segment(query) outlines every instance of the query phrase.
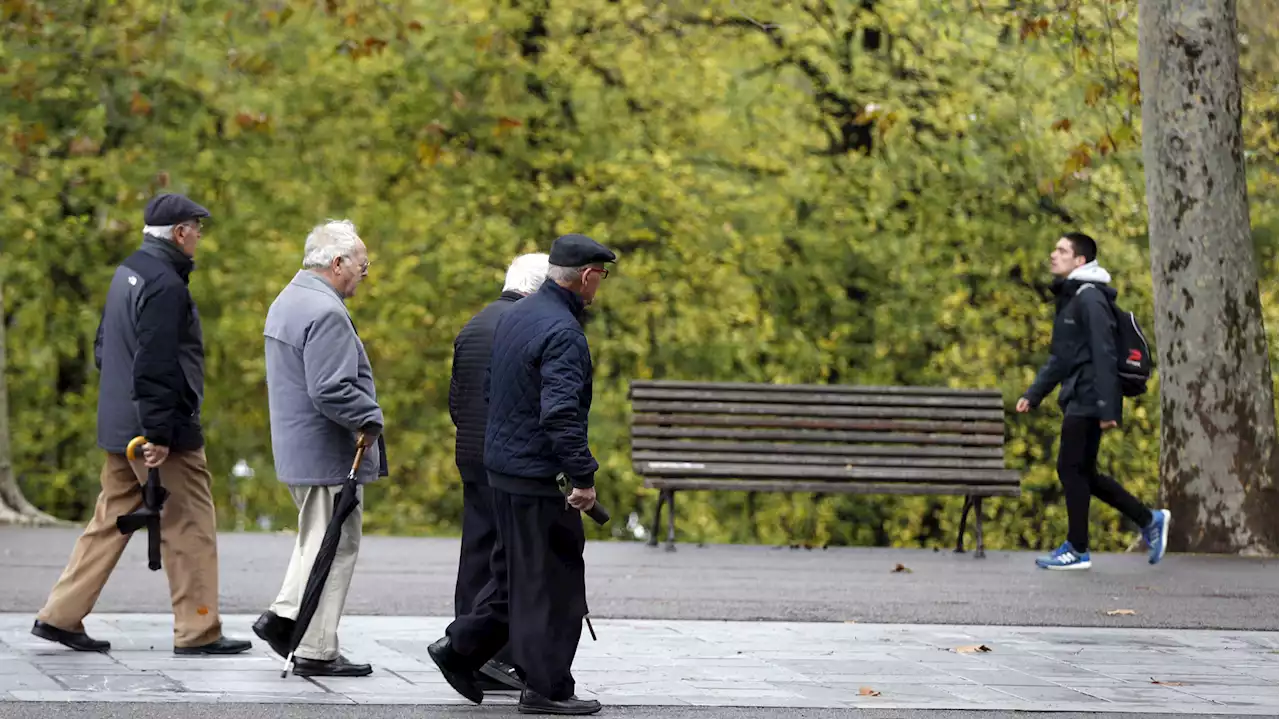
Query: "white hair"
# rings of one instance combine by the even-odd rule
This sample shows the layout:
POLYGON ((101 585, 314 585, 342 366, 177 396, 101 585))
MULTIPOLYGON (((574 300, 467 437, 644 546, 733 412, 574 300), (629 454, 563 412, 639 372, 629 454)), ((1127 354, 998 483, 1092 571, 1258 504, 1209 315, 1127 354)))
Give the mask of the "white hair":
POLYGON ((305 242, 303 265, 304 269, 323 269, 329 267, 334 259, 341 257, 351 257, 362 242, 356 231, 354 224, 349 220, 344 219, 340 221, 331 220, 313 228, 305 242))
POLYGON ((176 225, 158 226, 154 226, 144 225, 143 230, 144 236, 148 236, 164 240, 173 240, 173 231, 176 225))
POLYGON ((575 281, 584 268, 591 266, 585 265, 574 267, 570 267, 551 265, 548 271, 547 278, 559 283, 571 283, 575 281))
POLYGON ((532 253, 519 256, 511 264, 506 274, 503 291, 514 291, 527 295, 537 291, 547 277, 549 264, 549 255, 542 253, 532 253))

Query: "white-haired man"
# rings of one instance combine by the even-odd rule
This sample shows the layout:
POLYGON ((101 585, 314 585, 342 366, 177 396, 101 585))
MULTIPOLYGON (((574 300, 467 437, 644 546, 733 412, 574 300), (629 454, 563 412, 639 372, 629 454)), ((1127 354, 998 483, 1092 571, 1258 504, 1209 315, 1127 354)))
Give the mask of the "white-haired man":
MULTIPOLYGON (((377 400, 370 362, 345 304, 368 274, 368 251, 350 221, 329 221, 313 229, 305 243, 303 267, 270 306, 264 329, 270 425, 277 478, 287 484, 300 512, 296 544, 280 592, 271 607, 254 623, 254 632, 280 654, 285 656, 306 583, 331 517, 334 502, 351 467, 358 436, 379 440, 367 449, 357 475, 363 500, 363 485, 387 474, 382 434, 384 418, 377 400)), ((362 509, 359 505, 343 525, 335 557, 315 614, 294 653, 294 673, 300 676, 366 676, 373 671, 369 665, 349 662, 339 651, 337 630, 357 558, 362 530, 362 509)))
MULTIPOLYGON (((457 429, 456 462, 463 483, 463 522, 458 572, 455 590, 455 617, 469 614, 475 606, 477 595, 492 579, 491 561, 497 538, 497 530, 484 461, 484 451, 488 404, 484 389, 484 380, 489 368, 494 332, 500 316, 522 298, 538 290, 548 275, 549 256, 543 252, 517 256, 508 269, 502 293, 466 323, 455 339, 449 398, 450 415, 457 429)), ((483 691, 525 688, 503 650, 480 669, 475 678, 476 685, 483 691)))

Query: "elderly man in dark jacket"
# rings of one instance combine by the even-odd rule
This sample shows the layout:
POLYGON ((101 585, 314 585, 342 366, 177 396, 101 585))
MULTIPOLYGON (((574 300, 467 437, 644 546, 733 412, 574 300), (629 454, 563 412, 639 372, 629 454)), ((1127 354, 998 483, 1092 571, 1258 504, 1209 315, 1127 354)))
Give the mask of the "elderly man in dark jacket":
POLYGON ((509 641, 511 657, 526 681, 518 709, 523 713, 590 714, 601 710, 598 701, 577 699, 571 669, 587 610, 583 556, 585 537, 579 512, 594 506, 597 463, 589 449, 587 420, 592 399, 592 362, 581 320, 608 271, 603 265, 616 259, 614 253, 586 236, 566 234, 552 244, 548 280, 539 291, 515 304, 501 316, 495 332, 488 386, 489 405, 484 456, 503 553, 495 552, 494 579, 482 591, 472 612, 456 619, 428 652, 452 687, 476 704, 483 700, 472 673, 509 641), (564 474, 573 488, 567 500, 556 483, 564 474))
POLYGON ((162 565, 168 576, 174 616, 174 653, 179 654, 236 654, 251 648, 250 642, 223 638, 218 605, 218 567, 215 510, 200 418, 203 395, 203 341, 199 318, 188 285, 207 210, 181 194, 159 194, 145 208, 142 246, 115 269, 95 343, 95 361, 101 373, 98 403, 98 445, 107 452, 95 512, 32 629, 34 635, 82 651, 109 651, 110 643, 87 636, 82 621, 92 608, 132 535, 117 530, 116 518, 141 508, 148 468, 159 468, 162 485, 169 492, 160 516, 162 565), (144 459, 129 461, 125 448, 135 436, 145 436, 144 459))
MULTIPOLYGON (((468 615, 474 607, 477 595, 492 578, 491 561, 497 537, 491 494, 484 464, 484 453, 488 406, 484 391, 484 383, 488 374, 494 333, 499 318, 519 300, 539 289, 548 274, 548 255, 543 252, 518 256, 509 266, 501 294, 466 323, 455 339, 449 395, 450 416, 457 429, 456 462, 463 484, 463 519, 458 573, 455 591, 455 617, 468 615)), ((476 685, 483 690, 523 689, 523 685, 505 653, 501 653, 485 664, 475 678, 476 685)))
POLYGON ((1157 564, 1164 555, 1170 516, 1168 510, 1151 511, 1111 477, 1097 472, 1097 459, 1102 433, 1117 426, 1121 418, 1123 402, 1118 373, 1115 316, 1112 305, 1118 292, 1108 285, 1112 276, 1098 264, 1096 241, 1083 233, 1070 233, 1059 239, 1050 257, 1057 306, 1048 360, 1015 408, 1019 412, 1027 412, 1036 407, 1060 383, 1058 402, 1064 413, 1058 460, 1058 473, 1064 491, 1068 513, 1068 537, 1064 543, 1047 556, 1036 559, 1038 567, 1053 570, 1084 570, 1091 566, 1088 542, 1088 515, 1091 496, 1096 496, 1123 513, 1140 527, 1149 549, 1149 563, 1157 564))

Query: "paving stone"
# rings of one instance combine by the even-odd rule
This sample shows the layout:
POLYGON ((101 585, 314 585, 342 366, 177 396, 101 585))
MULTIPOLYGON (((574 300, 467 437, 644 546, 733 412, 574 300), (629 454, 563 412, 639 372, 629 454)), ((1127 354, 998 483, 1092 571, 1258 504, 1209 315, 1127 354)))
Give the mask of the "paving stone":
POLYGON ((181 691, 182 687, 175 680, 160 674, 68 674, 51 677, 70 690, 83 691, 126 692, 152 692, 181 691))
POLYGON ((53 679, 41 673, 24 673, 22 674, 12 674, 0 675, 0 691, 7 691, 12 692, 22 690, 58 690, 64 688, 53 679))

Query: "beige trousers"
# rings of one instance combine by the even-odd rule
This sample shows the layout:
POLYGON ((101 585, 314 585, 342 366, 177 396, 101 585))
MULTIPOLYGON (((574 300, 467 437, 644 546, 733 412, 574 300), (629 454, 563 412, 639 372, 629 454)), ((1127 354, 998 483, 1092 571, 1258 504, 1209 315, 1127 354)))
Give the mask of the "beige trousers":
MULTIPOLYGON (((170 492, 161 511, 161 558, 168 580, 174 617, 174 647, 197 647, 217 640, 223 634, 218 609, 218 569, 215 508, 211 492, 211 480, 203 449, 171 453, 160 469, 161 484, 170 492)), ((115 524, 117 517, 134 511, 143 505, 142 490, 148 471, 141 459, 131 463, 123 454, 108 454, 100 476, 101 488, 93 516, 74 547, 70 560, 36 618, 65 631, 84 631, 83 620, 90 612, 133 535, 121 535, 115 524)), ((133 534, 145 534, 145 528, 133 534)))
MULTIPOLYGON (((339 656, 338 626, 356 563, 362 531, 363 486, 356 495, 360 502, 344 523, 334 560, 315 613, 294 655, 313 660, 333 660, 339 656)), ((341 485, 329 486, 293 486, 290 491, 299 510, 299 528, 294 550, 279 594, 270 609, 282 618, 296 619, 311 570, 322 543, 341 485)))

